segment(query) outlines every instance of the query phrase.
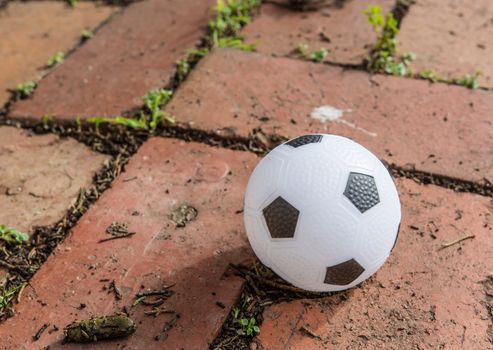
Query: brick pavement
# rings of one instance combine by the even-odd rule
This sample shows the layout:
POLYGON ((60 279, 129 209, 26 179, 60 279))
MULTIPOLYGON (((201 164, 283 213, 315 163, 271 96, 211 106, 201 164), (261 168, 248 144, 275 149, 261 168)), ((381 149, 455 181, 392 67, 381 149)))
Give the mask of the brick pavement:
POLYGON ((493 96, 491 92, 468 90, 462 87, 434 84, 423 81, 380 75, 370 76, 368 73, 285 58, 273 58, 262 55, 222 49, 214 52, 198 65, 165 109, 176 116, 178 121, 184 126, 213 132, 226 137, 233 136, 247 137, 258 128, 267 135, 279 135, 290 138, 305 133, 324 132, 342 135, 353 139, 371 150, 381 158, 401 166, 473 181, 480 181, 485 178, 493 182, 493 129, 491 119, 493 96))
POLYGON ((419 1, 411 7, 409 12, 402 22, 401 30, 398 36, 400 53, 414 52, 418 58, 411 64, 416 71, 433 70, 438 74, 448 79, 461 78, 467 74, 472 74, 478 70, 482 73, 477 80, 482 87, 493 88, 493 68, 491 64, 491 58, 493 54, 493 2, 486 0, 479 0, 467 3, 464 7, 461 2, 456 0, 439 0, 437 1, 419 1))
POLYGON ((40 135, 33 135, 23 130, 12 127, 0 127, 0 224, 4 224, 22 231, 30 232, 34 226, 49 226, 59 221, 77 198, 81 188, 86 188, 90 186, 94 175, 110 157, 92 151, 86 146, 71 139, 62 139, 52 134, 40 135))
POLYGON ((363 285, 345 293, 340 293, 330 297, 312 300, 302 300, 274 305, 264 311, 264 322, 257 340, 262 349, 427 349, 490 349, 492 344, 487 340, 491 323, 488 315, 487 298, 485 284, 481 283, 490 275, 493 264, 493 208, 491 199, 469 194, 459 194, 433 186, 421 186, 409 180, 398 180, 403 210, 403 219, 398 243, 388 261, 376 275, 363 285), (441 250, 442 244, 470 234, 474 234, 475 238, 441 250))
POLYGON ((336 63, 360 65, 369 53, 377 36, 371 29, 363 12, 370 5, 379 5, 384 13, 390 10, 394 2, 390 0, 362 0, 358 1, 351 1, 341 6, 341 2, 330 1, 318 11, 294 11, 286 7, 287 2, 268 3, 263 6, 252 24, 246 27, 243 32, 247 43, 257 43, 257 51, 276 56, 283 56, 292 55, 298 44, 307 44, 310 52, 324 48, 329 52, 325 60, 336 63))
MULTIPOLYGON (((62 331, 45 332, 39 341, 33 342, 32 337, 45 322, 62 328, 75 319, 86 318, 94 314, 109 314, 119 311, 126 305, 138 328, 134 336, 115 343, 128 348, 152 348, 157 347, 195 349, 204 349, 214 338, 239 295, 243 281, 228 272, 228 262, 238 263, 252 258, 243 228, 242 214, 235 213, 243 207, 243 192, 237 190, 245 187, 250 173, 258 157, 248 152, 235 152, 193 143, 155 138, 143 145, 114 183, 79 221, 71 234, 56 250, 35 276, 23 294, 21 303, 16 306, 17 315, 0 325, 0 333, 4 335, 0 349, 28 349, 47 346, 54 350, 61 347, 62 331), (136 293, 141 289, 158 289, 173 282, 177 284, 172 288, 176 293, 163 306, 181 316, 162 344, 153 340, 174 315, 164 314, 156 318, 143 315, 152 308, 141 305, 131 307, 136 293), (198 212, 197 219, 178 229, 169 214, 183 203, 193 206, 198 212), (130 231, 136 231, 135 236, 99 243, 100 239, 106 238, 105 229, 114 221, 127 223, 130 231), (122 294, 122 300, 115 300, 114 294, 103 288, 114 279, 122 294), (85 303, 84 309, 76 308, 85 303)), ((105 342, 91 348, 107 348, 105 342)), ((83 348, 74 345, 62 347, 69 349, 83 348)))
MULTIPOLYGON (((253 257, 244 234, 242 212, 244 186, 259 157, 251 153, 156 137, 146 142, 111 186, 86 213, 31 280, 14 307, 17 314, 0 325, 0 349, 61 348, 62 327, 76 319, 125 310, 137 321, 137 332, 124 340, 94 344, 89 347, 205 349, 212 342, 239 296, 244 281, 229 272, 228 263, 249 262, 253 257), (174 294, 161 306, 176 313, 146 316, 151 306, 132 305, 139 290, 158 289, 174 282, 174 294), (133 236, 100 243, 100 239, 111 238, 105 231, 113 222, 126 223, 133 236), (198 216, 181 228, 175 224, 177 210, 183 203, 196 209, 198 216), (46 321, 51 324, 36 342, 31 338, 46 321), (113 279, 122 297, 110 289, 113 279), (169 321, 176 322, 170 330, 162 331, 169 321)), ((293 12, 273 4, 265 4, 254 21, 243 32, 248 42, 257 41, 260 53, 250 54, 233 50, 217 49, 197 65, 165 110, 176 115, 181 126, 192 129, 196 139, 199 130, 230 137, 257 135, 290 137, 309 132, 329 132, 353 138, 387 161, 400 166, 476 182, 493 181, 493 130, 490 116, 493 105, 490 91, 471 91, 461 87, 382 75, 283 57, 301 40, 315 49, 327 45, 329 62, 359 65, 375 39, 360 11, 369 4, 366 0, 326 6, 317 12, 293 12)), ((419 348, 488 349, 493 338, 493 325, 487 308, 492 306, 490 286, 483 281, 491 274, 493 201, 489 197, 455 193, 436 186, 423 186, 406 179, 396 180, 404 208, 401 236, 391 258, 373 278, 355 289, 326 298, 298 300, 265 308, 260 335, 253 340, 258 349, 383 349, 419 348), (472 234, 474 238, 441 250, 441 244, 472 234)), ((168 84, 177 60, 202 37, 214 2, 144 0, 128 6, 43 80, 32 98, 14 103, 9 117, 32 122, 49 113, 57 122, 72 121, 76 116, 115 115, 140 107, 143 93, 168 84)), ((53 135, 32 136, 15 128, 0 127, 0 191, 0 221, 27 230, 35 224, 50 224, 58 219, 107 158, 70 139, 61 139, 53 135)), ((461 74, 472 67, 483 66, 488 49, 488 21, 485 1, 463 9, 458 1, 440 0, 443 12, 427 2, 414 5, 402 24, 400 51, 410 49, 418 53, 417 68, 426 60, 446 75, 461 74), (443 19, 444 26, 430 30, 428 13, 443 19), (482 19, 482 31, 470 29, 475 19, 482 19), (452 63, 447 55, 458 52, 460 60, 452 63), (429 44, 440 51, 427 58, 429 44)), ((88 18, 98 24, 108 7, 97 7, 99 18, 89 2, 79 2, 73 11, 88 9, 88 18)), ((488 86, 489 72, 486 66, 481 85, 488 86)), ((384 0, 378 2, 386 12, 393 2, 384 0)), ((73 350, 87 346, 63 345, 73 350)))
POLYGON ((98 34, 76 52, 62 65, 40 83, 32 99, 20 101, 13 106, 10 115, 15 118, 38 122, 42 116, 47 114, 60 121, 74 121, 78 115, 82 120, 96 116, 115 116, 127 111, 140 108, 142 104, 141 97, 150 90, 160 88, 168 84, 175 71, 175 62, 184 56, 189 49, 193 49, 205 33, 205 28, 212 15, 211 7, 214 1, 175 0, 171 1, 149 0, 132 3, 100 30, 98 34))
POLYGON ((38 81, 44 72, 43 68, 51 57, 57 52, 67 52, 80 42, 82 31, 87 30, 92 30, 118 9, 113 6, 103 6, 95 2, 80 2, 75 8, 71 8, 65 3, 61 1, 31 1, 27 2, 12 2, 0 11, 0 48, 2 64, 0 66, 0 105, 4 104, 10 96, 9 89, 15 89, 17 85, 31 80, 38 81))

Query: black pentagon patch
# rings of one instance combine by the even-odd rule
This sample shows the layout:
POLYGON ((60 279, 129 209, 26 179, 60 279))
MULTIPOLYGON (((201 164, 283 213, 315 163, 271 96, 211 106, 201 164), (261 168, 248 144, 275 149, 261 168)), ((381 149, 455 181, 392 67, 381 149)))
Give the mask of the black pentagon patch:
POLYGON ((337 285, 346 285, 352 282, 357 278, 364 272, 364 268, 354 259, 352 259, 334 266, 327 267, 324 283, 328 284, 337 285))
POLYGON ((263 214, 267 224, 270 234, 272 238, 293 238, 294 236, 299 214, 298 210, 281 197, 277 197, 276 199, 263 209, 263 214))
POLYGON ((296 148, 307 144, 314 143, 320 143, 323 137, 322 135, 304 135, 291 140, 285 143, 288 145, 296 148))
POLYGON ((391 253, 392 252, 396 245, 400 231, 401 225, 401 223, 399 223, 397 232, 395 240, 393 245, 391 249, 391 253))
POLYGON ((359 173, 351 172, 348 179, 344 194, 361 213, 363 213, 374 206, 379 203, 379 196, 377 188, 373 177, 369 175, 359 173))

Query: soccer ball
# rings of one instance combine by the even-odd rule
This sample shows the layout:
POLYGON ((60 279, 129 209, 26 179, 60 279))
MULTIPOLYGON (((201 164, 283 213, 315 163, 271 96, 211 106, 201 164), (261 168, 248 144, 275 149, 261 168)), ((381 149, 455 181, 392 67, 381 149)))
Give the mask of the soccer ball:
POLYGON ((381 161, 364 147, 349 139, 335 135, 317 134, 302 136, 291 140, 277 147, 264 157, 254 170, 248 183, 245 198, 244 217, 247 236, 254 251, 260 260, 285 280, 300 288, 311 291, 337 291, 350 288, 367 279, 381 267, 395 245, 399 229, 401 214, 398 192, 388 171, 381 161))

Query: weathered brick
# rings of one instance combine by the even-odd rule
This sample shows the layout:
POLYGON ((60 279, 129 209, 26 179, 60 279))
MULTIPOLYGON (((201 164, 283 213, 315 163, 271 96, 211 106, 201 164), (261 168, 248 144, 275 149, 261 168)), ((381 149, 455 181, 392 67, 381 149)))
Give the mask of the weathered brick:
POLYGON ((141 97, 149 90, 163 87, 167 85, 175 71, 175 62, 185 55, 186 51, 195 47, 199 40, 205 33, 206 26, 212 15, 211 7, 214 1, 174 0, 170 1, 149 0, 133 3, 101 29, 96 36, 89 41, 42 81, 31 99, 18 102, 12 108, 11 117, 37 121, 45 114, 52 116, 60 121, 74 120, 78 115, 82 119, 95 116, 114 116, 126 111, 138 108, 142 105, 141 97))
POLYGON ((41 1, 15 2, 11 1, 6 7, 0 11, 0 48, 2 64, 0 66, 0 106, 6 102, 10 95, 8 90, 15 89, 18 84, 31 80, 39 80, 43 73, 42 69, 50 58, 58 51, 66 52, 76 45, 80 40, 83 30, 91 30, 111 15, 118 8, 110 6, 103 6, 99 3, 93 2, 79 2, 75 8, 70 7, 62 1, 41 1))
POLYGON ((235 213, 243 207, 243 189, 258 158, 250 153, 213 148, 199 144, 154 138, 142 146, 113 184, 79 221, 73 231, 41 268, 23 292, 21 303, 15 306, 17 315, 0 325, 3 346, 7 348, 24 349, 47 346, 58 347, 63 331, 45 332, 39 341, 32 343, 32 337, 45 321, 62 328, 75 319, 82 319, 93 315, 112 314, 127 306, 131 316, 137 323, 137 332, 127 339, 96 344, 93 348, 105 348, 118 345, 133 348, 205 349, 215 337, 241 290, 243 281, 228 271, 228 264, 242 262, 251 255, 243 228, 243 215, 235 213), (144 311, 152 309, 141 304, 131 308, 135 295, 143 286, 147 289, 158 289, 175 282, 174 293, 161 307, 174 311, 181 316, 175 326, 167 334, 167 338, 156 342, 153 338, 160 334, 166 322, 172 319, 174 315, 162 314, 156 318, 144 315, 144 311), (184 202, 198 210, 198 216, 184 227, 177 227, 168 215, 184 202), (128 223, 129 230, 137 233, 131 237, 98 243, 100 239, 110 237, 104 230, 114 221, 128 223), (112 292, 104 289, 114 279, 124 298, 118 302, 112 292), (224 303, 225 308, 219 307, 216 302, 224 303), (86 308, 77 308, 82 302, 86 308))
POLYGON ((473 91, 459 87, 442 84, 432 84, 425 81, 380 75, 370 75, 365 72, 283 58, 273 58, 258 54, 250 54, 232 50, 217 50, 201 62, 177 92, 166 110, 175 115, 182 124, 227 136, 233 135, 245 137, 259 128, 264 134, 292 137, 307 133, 322 132, 337 134, 354 139, 390 163, 467 180, 479 181, 485 178, 493 182, 493 130, 491 122, 491 111, 493 107, 493 94, 486 91, 473 91), (312 116, 325 117, 325 122, 312 116))
POLYGON ((74 203, 81 189, 89 186, 95 173, 109 157, 92 151, 86 146, 71 139, 62 139, 54 135, 32 135, 25 131, 11 127, 0 127, 0 223, 20 230, 30 232, 33 226, 42 226, 54 224, 63 217, 70 205, 74 203))
POLYGON ((258 52, 266 53, 276 56, 284 56, 293 54, 298 44, 308 44, 310 52, 324 48, 328 49, 327 61, 346 64, 362 64, 378 37, 371 29, 363 12, 369 5, 379 5, 384 12, 389 11, 394 3, 392 0, 360 0, 358 1, 327 1, 325 6, 318 10, 305 12, 295 11, 287 6, 287 1, 280 4, 270 3, 262 6, 260 12, 252 23, 245 28, 243 33, 247 42, 251 43, 256 42, 258 52))
POLYGON ((398 37, 400 53, 414 52, 418 58, 412 64, 416 71, 432 70, 444 77, 451 79, 461 78, 467 74, 472 74, 478 70, 482 73, 477 80, 482 87, 493 88, 493 67, 491 63, 491 58, 493 54, 493 2, 486 0, 478 0, 465 3, 457 0, 439 0, 437 1, 419 1, 412 5, 408 14, 404 17, 398 37))
POLYGON ((403 211, 403 219, 398 243, 388 261, 374 277, 359 287, 344 293, 337 293, 329 297, 313 300, 302 300, 275 305, 263 311, 264 321, 257 341, 265 349, 418 349, 488 349, 492 346, 488 339, 487 329, 491 324, 488 312, 484 280, 490 275, 493 264, 493 242, 492 238, 493 210, 491 199, 469 194, 459 194, 433 186, 421 186, 409 180, 399 181, 398 186, 401 196, 403 211), (440 249, 442 244, 471 234, 475 237, 444 249, 440 249))

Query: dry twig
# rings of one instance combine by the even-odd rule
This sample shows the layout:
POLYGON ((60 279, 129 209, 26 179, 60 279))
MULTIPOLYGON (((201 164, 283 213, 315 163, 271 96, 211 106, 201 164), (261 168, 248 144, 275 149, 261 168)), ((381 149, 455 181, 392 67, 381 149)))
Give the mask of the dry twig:
POLYGON ((447 243, 443 243, 439 250, 446 249, 444 248, 450 247, 463 241, 468 239, 472 239, 475 238, 475 235, 468 235, 451 242, 447 243))

